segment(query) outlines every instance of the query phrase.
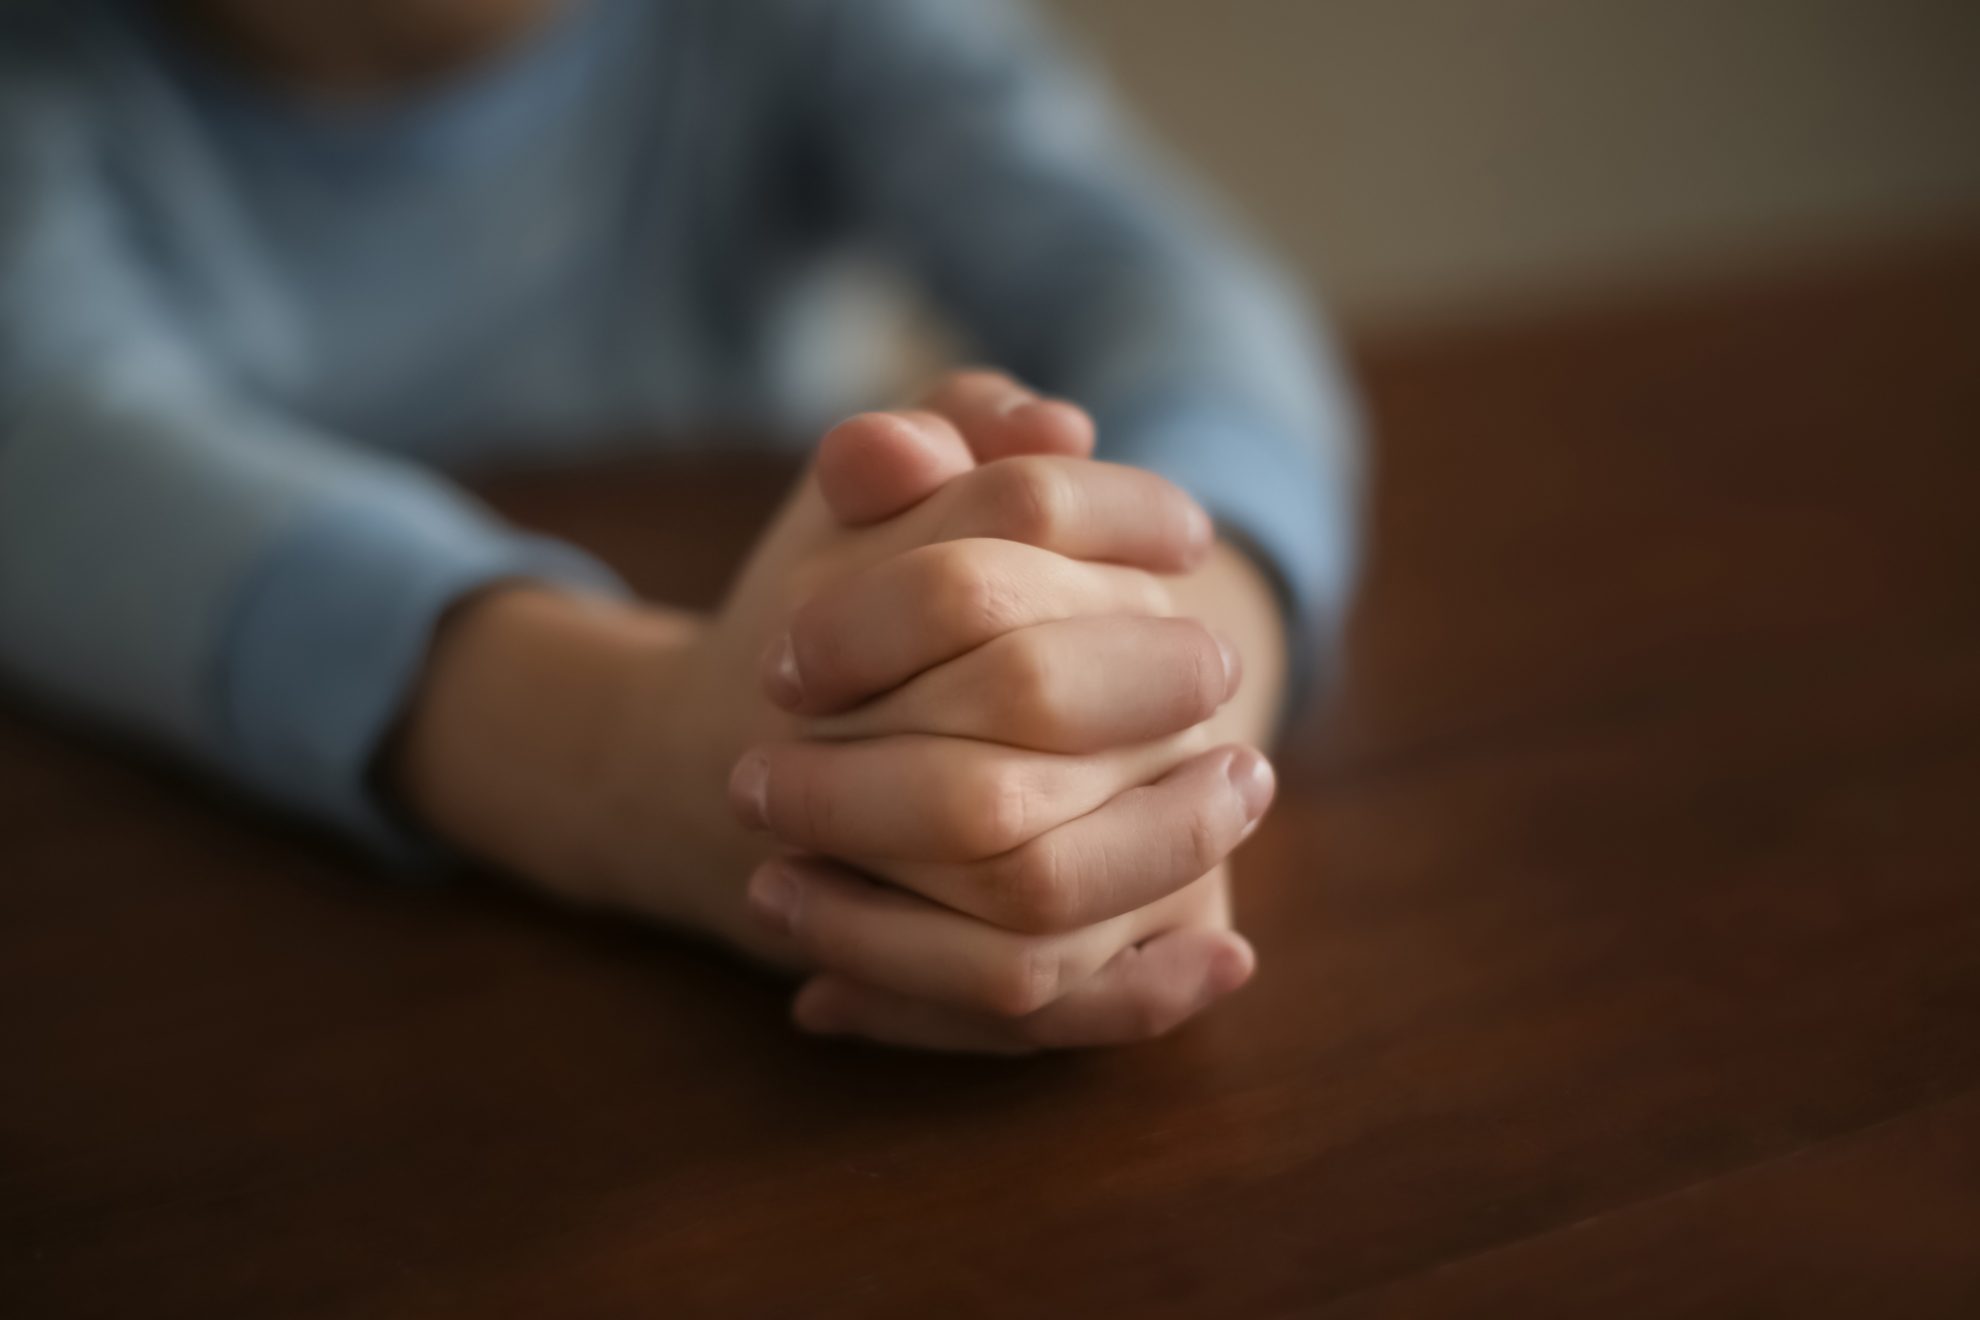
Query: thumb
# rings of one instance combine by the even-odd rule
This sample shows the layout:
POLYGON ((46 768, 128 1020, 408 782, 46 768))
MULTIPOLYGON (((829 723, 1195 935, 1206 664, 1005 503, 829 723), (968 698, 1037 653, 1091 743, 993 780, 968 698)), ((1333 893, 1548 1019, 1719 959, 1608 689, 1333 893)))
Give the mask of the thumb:
POLYGON ((816 459, 817 483, 831 513, 844 526, 862 526, 888 519, 915 506, 953 478, 977 467, 977 461, 958 429, 944 417, 931 412, 876 412, 859 414, 835 426, 822 439, 816 459))
POLYGON ((1093 421, 1074 404, 1042 397, 1004 373, 975 368, 949 373, 924 397, 918 410, 861 414, 832 429, 821 443, 816 464, 820 489, 832 514, 845 526, 861 526, 891 518, 921 502, 947 482, 985 462, 1021 455, 1092 456, 1095 438, 1093 421))

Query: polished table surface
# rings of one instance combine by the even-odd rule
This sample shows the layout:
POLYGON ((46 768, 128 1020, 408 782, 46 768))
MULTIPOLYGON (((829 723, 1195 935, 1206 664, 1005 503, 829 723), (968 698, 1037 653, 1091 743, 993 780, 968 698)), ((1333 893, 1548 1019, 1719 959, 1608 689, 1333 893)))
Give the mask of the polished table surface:
MULTIPOLYGON (((670 936, 558 911, 494 884, 394 885, 328 844, 35 716, 0 715, 0 1315, 1314 1315, 1980 1315, 1980 250, 1954 246, 1365 347, 1360 356, 1382 448, 1371 574, 1338 698, 1286 747, 1281 804, 1241 860, 1240 915, 1263 960, 1253 987, 1168 1040, 1117 1052, 1008 1062, 913 1056, 801 1039, 784 1026, 784 988, 670 936)), ((773 485, 747 464, 670 471, 637 464, 490 483, 500 508, 598 548, 647 590, 707 601, 773 485)))

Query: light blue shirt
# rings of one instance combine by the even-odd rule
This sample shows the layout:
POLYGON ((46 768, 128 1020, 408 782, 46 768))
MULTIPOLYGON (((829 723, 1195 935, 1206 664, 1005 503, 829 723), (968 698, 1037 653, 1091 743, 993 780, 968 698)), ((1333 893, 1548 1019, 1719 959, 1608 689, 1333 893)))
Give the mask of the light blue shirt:
POLYGON ((1348 392, 1290 289, 1128 126, 1024 10, 998 0, 585 0, 525 48, 463 78, 383 108, 340 110, 290 99, 181 45, 145 0, 0 0, 0 661, 17 686, 161 741, 263 794, 358 833, 385 831, 366 769, 406 698, 439 613, 476 586, 514 574, 614 590, 610 573, 572 548, 506 528, 441 475, 459 462, 592 453, 615 437, 753 432, 801 443, 850 405, 802 314, 820 273, 858 252, 915 280, 990 360, 1096 414, 1105 456, 1169 475, 1252 545, 1281 580, 1306 655, 1318 654, 1336 629, 1352 578, 1359 448, 1348 392))

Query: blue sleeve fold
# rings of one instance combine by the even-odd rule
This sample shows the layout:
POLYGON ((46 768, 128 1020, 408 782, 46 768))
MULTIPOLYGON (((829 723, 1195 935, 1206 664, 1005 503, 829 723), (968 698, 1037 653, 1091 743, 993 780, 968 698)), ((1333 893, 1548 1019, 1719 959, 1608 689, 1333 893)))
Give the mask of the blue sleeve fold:
POLYGON ((412 694, 433 630, 450 606, 492 583, 525 578, 588 592, 618 592, 612 573, 574 548, 507 528, 442 478, 255 410, 171 390, 124 398, 100 378, 80 384, 66 398, 17 415, 0 434, 0 665, 29 690, 168 745, 258 794, 391 850, 402 843, 368 783, 372 759, 412 694))
POLYGON ((605 593, 618 589, 609 571, 569 545, 504 529, 447 492, 403 481, 347 491, 325 499, 259 555, 233 594, 218 632, 211 677, 216 740, 234 774, 273 798, 389 847, 395 833, 367 783, 367 770, 414 689, 436 624, 451 606, 496 582, 521 578, 605 593))

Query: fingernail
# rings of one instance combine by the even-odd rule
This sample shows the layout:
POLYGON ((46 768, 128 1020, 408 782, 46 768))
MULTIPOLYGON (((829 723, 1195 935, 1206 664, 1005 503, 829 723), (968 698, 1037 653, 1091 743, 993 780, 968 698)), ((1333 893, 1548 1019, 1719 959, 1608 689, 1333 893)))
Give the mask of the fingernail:
POLYGON ((802 704, 804 694, 802 680, 791 635, 786 631, 766 654, 763 670, 763 686, 770 700, 781 708, 792 711, 802 704))
POLYGON ((1273 799, 1275 791, 1275 777, 1269 762, 1253 749, 1245 748, 1238 751, 1227 764, 1226 773, 1244 808, 1247 820, 1254 824, 1260 820, 1273 799))
POLYGON ((769 824, 767 802, 770 767, 766 756, 759 752, 749 752, 734 767, 729 784, 729 798, 732 809, 742 823, 753 830, 766 830, 769 824))
POLYGON ((801 896, 801 886, 787 869, 777 863, 770 863, 758 869, 751 879, 746 895, 750 911, 762 924, 779 933, 787 934, 794 930, 801 896))
POLYGON ((1220 652, 1225 680, 1223 699, 1227 703, 1237 692, 1241 683, 1243 672, 1242 657, 1228 638, 1219 633, 1213 633, 1220 652))

